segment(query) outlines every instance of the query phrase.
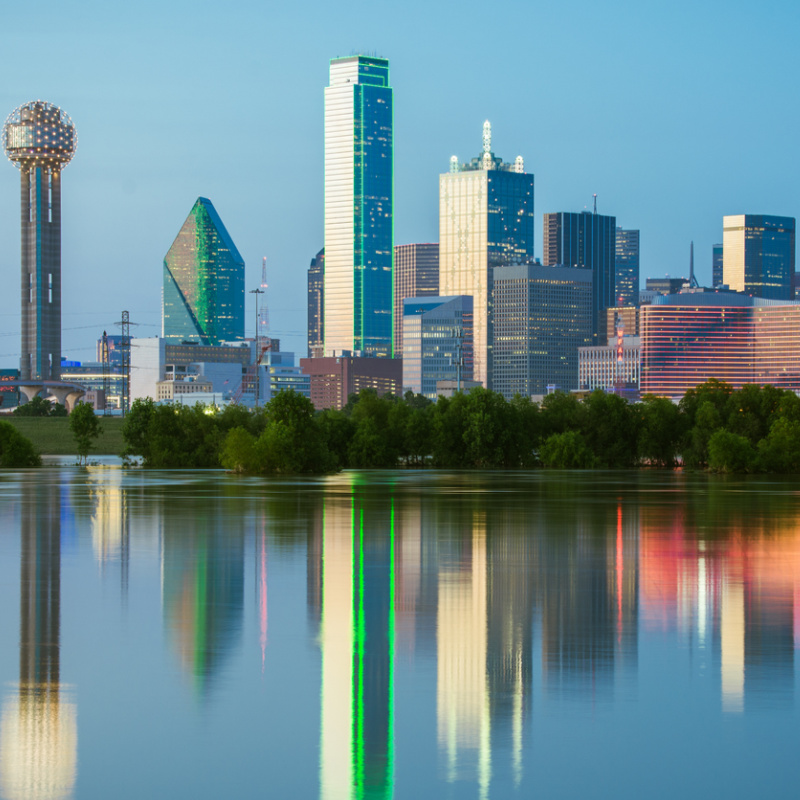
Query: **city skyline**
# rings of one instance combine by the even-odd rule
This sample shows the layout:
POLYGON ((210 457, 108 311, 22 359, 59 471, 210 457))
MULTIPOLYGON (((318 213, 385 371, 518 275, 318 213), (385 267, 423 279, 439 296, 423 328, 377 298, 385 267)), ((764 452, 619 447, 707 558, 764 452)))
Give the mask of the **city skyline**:
MULTIPOLYGON (((177 25, 189 5, 179 2, 166 9, 146 3, 137 11, 100 7, 78 13, 44 2, 37 25, 52 47, 34 62, 27 58, 22 9, 11 8, 4 20, 2 63, 15 78, 0 94, 5 113, 36 96, 67 108, 82 136, 80 162, 71 168, 64 199, 64 357, 77 360, 91 355, 96 337, 128 308, 142 335, 158 332, 160 260, 185 215, 185 205, 199 195, 214 197, 248 266, 246 288, 258 286, 261 256, 269 256, 272 328, 293 351, 304 351, 305 270, 309 256, 323 245, 322 98, 330 58, 365 48, 390 59, 395 100, 395 243, 435 241, 437 226, 436 180, 451 154, 473 152, 475 127, 488 117, 495 125, 498 153, 525 153, 527 168, 537 175, 536 231, 543 212, 589 208, 597 191, 599 213, 615 215, 620 226, 643 232, 642 277, 685 273, 687 244, 694 239, 699 282, 711 284, 710 246, 721 240, 723 215, 741 213, 799 216, 793 189, 800 167, 780 161, 780 153, 789 152, 797 107, 767 77, 793 72, 792 23, 800 11, 782 2, 753 19, 744 15, 745 4, 676 5, 659 11, 619 2, 602 11, 584 2, 560 9, 505 2, 495 10, 511 24, 502 43, 484 45, 484 56, 473 57, 479 36, 469 4, 458 14, 411 3, 409 14, 395 18, 382 8, 362 3, 347 21, 320 5, 301 26, 298 12, 285 8, 274 17, 240 2, 224 12, 203 9, 193 14, 190 26, 177 25), (224 64, 196 61, 199 48, 235 40, 242 59, 224 64), (556 73, 566 78, 583 75, 581 102, 563 92, 563 82, 545 79, 556 73), (303 54, 289 78, 278 77, 289 51, 303 54), (541 46, 534 69, 523 45, 534 33, 541 46), (228 120, 240 131, 236 147, 224 148, 228 120), (198 115, 212 97, 217 125, 198 115), (149 234, 125 239, 129 219, 149 234), (742 93, 750 97, 750 112, 742 117, 736 99, 742 93), (778 108, 778 124, 765 127, 760 120, 778 108), (757 50, 765 55, 756 64, 740 54, 757 50), (599 90, 610 83, 620 87, 619 98, 599 90), (565 65, 566 47, 584 57, 565 65), (134 122, 138 116, 164 121, 152 126, 134 122), (143 41, 156 55, 141 60, 143 41), (158 27, 145 23, 157 8, 158 27)), ((8 164, 0 174, 0 250, 7 273, 19 264, 16 173, 8 164)), ((4 298, 0 365, 15 367, 19 359, 17 303, 4 298)))

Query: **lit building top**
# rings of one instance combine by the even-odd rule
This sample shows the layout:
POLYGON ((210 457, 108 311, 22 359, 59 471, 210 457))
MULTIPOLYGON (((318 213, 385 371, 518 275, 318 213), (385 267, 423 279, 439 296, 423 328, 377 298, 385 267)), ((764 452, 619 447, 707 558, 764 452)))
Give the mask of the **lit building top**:
POLYGON ((19 168, 28 168, 32 166, 65 166, 73 157, 77 147, 77 135, 74 124, 68 115, 60 108, 44 101, 36 100, 17 107, 7 118, 2 131, 2 141, 7 157, 19 168))

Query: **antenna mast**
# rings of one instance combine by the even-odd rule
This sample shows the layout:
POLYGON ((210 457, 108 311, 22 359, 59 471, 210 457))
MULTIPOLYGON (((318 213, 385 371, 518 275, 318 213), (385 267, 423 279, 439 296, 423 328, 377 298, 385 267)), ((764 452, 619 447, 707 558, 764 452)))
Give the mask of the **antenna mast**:
POLYGON ((595 192, 593 195, 593 214, 597 215, 597 195, 595 192))
POLYGON ((267 258, 265 255, 262 260, 262 279, 260 288, 263 292, 258 313, 258 326, 256 347, 258 347, 258 339, 262 340, 269 335, 269 318, 268 303, 266 297, 266 291, 268 287, 267 280, 267 258))
POLYGON ((690 245, 690 267, 689 284, 690 288, 698 288, 699 285, 694 273, 694 263, 693 240, 690 245))

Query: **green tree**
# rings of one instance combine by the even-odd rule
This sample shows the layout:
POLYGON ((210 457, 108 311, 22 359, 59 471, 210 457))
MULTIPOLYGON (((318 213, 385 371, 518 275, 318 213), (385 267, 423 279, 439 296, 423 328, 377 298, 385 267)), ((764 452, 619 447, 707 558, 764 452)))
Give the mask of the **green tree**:
POLYGON ((139 398, 134 401, 124 419, 122 430, 123 438, 125 445, 124 456, 140 455, 147 462, 150 456, 150 425, 155 412, 155 405, 152 399, 148 398, 144 399, 139 398))
POLYGON ((463 443, 466 448, 466 459, 468 467, 477 468, 509 468, 518 467, 520 463, 519 440, 519 432, 515 424, 514 410, 501 394, 482 388, 474 388, 466 395, 466 424, 463 435, 463 443))
POLYGON ((543 399, 540 412, 541 416, 540 427, 542 441, 554 433, 562 433, 569 430, 574 431, 583 431, 586 425, 587 409, 586 405, 580 402, 576 396, 566 392, 558 391, 548 395, 543 399))
POLYGON ((560 469, 588 469, 597 466, 597 459, 588 446, 580 432, 572 430, 568 430, 561 433, 550 434, 540 448, 540 460, 545 467, 560 469))
POLYGON ((355 424, 347 414, 340 410, 332 409, 325 409, 316 416, 320 432, 334 461, 333 469, 342 469, 349 466, 348 454, 349 446, 355 431, 355 424))
POLYGON ((682 435, 682 419, 678 406, 667 398, 645 395, 642 399, 639 409, 641 420, 638 436, 637 450, 641 460, 654 466, 672 468, 676 465, 679 445, 682 435))
POLYGON ((95 413, 93 407, 87 403, 79 402, 69 416, 69 427, 75 439, 79 460, 86 464, 89 453, 93 446, 94 442, 102 432, 100 420, 95 413))
POLYGON ((35 449, 31 441, 24 436, 10 423, 6 421, 0 421, 0 468, 13 468, 36 467, 41 466, 41 458, 35 449))
POLYGON ((731 394, 726 405, 726 414, 725 429, 746 437, 755 447, 761 439, 766 437, 774 421, 779 415, 784 394, 794 394, 770 385, 761 386, 749 384, 731 394))
POLYGON ((737 473, 750 472, 756 470, 756 450, 747 438, 723 429, 718 429, 711 435, 708 445, 708 468, 714 472, 737 473))
POLYGON ((585 400, 586 412, 583 435, 587 445, 595 455, 598 465, 607 468, 631 468, 636 461, 638 433, 641 419, 635 407, 620 396, 595 389, 585 400))
POLYGON ((348 459, 351 466, 361 468, 392 468, 397 466, 400 450, 397 431, 390 426, 389 412, 398 399, 388 396, 379 397, 374 390, 365 389, 360 392, 356 401, 352 406, 351 419, 356 427, 348 449, 348 459))
POLYGON ((708 465, 709 449, 709 443, 712 436, 716 431, 722 428, 722 418, 718 406, 711 400, 704 400, 700 405, 694 416, 695 423, 683 441, 682 450, 684 464, 691 468, 704 468, 708 465))
POLYGON ((17 416, 34 417, 42 417, 49 416, 60 417, 67 416, 67 409, 62 405, 57 403, 53 403, 37 394, 29 401, 17 407, 12 413, 17 416))
POLYGON ((450 469, 460 469, 467 468, 468 462, 464 439, 468 423, 467 395, 460 391, 449 398, 440 396, 433 408, 432 419, 432 462, 435 467, 450 469))
POLYGON ((221 464, 224 468, 235 472, 244 473, 257 471, 255 456, 255 437, 243 427, 237 427, 228 431, 224 441, 220 457, 221 464))
POLYGON ((768 472, 784 474, 800 474, 800 421, 786 418, 777 418, 773 424, 767 436, 758 443, 758 464, 761 470, 768 472))

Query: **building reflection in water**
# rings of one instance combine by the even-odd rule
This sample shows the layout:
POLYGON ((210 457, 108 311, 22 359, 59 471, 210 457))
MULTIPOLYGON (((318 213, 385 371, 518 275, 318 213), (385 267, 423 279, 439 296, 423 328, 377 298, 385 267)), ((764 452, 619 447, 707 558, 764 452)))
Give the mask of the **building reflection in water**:
POLYGON ((50 475, 22 476, 21 505, 20 634, 20 676, 18 689, 5 701, 0 726, 0 769, 2 794, 7 799, 54 800, 71 796, 76 781, 77 765, 77 711, 67 689, 60 681, 60 652, 61 488, 50 475))
POLYGON ((113 562, 118 562, 120 586, 123 601, 127 600, 130 559, 130 515, 128 491, 123 484, 125 470, 91 467, 87 469, 89 493, 93 507, 91 521, 92 541, 96 558, 103 571, 113 562))
POLYGON ((241 632, 244 609, 244 520, 233 499, 216 497, 204 498, 202 513, 198 512, 195 499, 192 510, 183 506, 192 500, 170 498, 167 493, 161 501, 161 538, 162 588, 164 621, 169 639, 186 673, 192 677, 197 694, 204 695, 219 672, 225 657, 235 647, 241 632))
POLYGON ((392 795, 394 776, 394 611, 395 579, 394 500, 384 494, 374 501, 361 491, 357 476, 350 475, 352 493, 330 494, 325 497, 321 520, 322 530, 320 555, 320 640, 322 660, 320 769, 321 797, 325 800, 336 798, 387 798, 392 795))

